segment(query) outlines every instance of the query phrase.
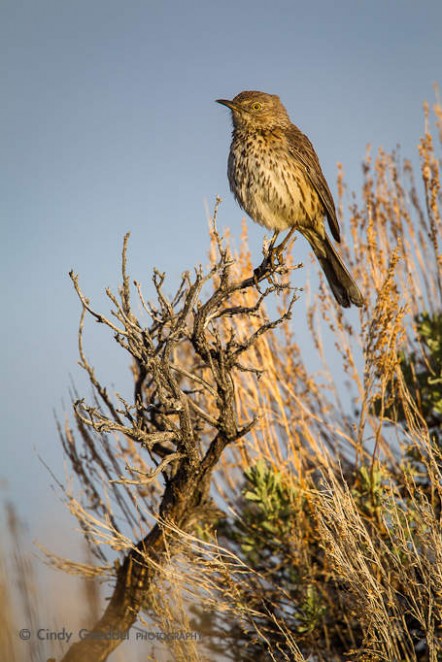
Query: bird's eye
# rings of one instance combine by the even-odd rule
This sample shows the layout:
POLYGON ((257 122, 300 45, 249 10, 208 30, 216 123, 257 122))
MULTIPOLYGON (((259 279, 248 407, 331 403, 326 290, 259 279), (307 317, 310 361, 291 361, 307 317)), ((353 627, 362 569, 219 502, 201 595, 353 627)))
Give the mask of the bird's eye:
POLYGON ((262 106, 261 103, 257 102, 256 102, 252 104, 252 110, 257 111, 261 110, 262 106))

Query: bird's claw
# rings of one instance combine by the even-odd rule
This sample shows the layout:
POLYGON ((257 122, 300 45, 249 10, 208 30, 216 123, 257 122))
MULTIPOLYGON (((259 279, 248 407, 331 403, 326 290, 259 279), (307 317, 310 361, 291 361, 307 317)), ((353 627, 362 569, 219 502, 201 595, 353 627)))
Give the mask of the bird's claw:
POLYGON ((268 258, 270 261, 274 269, 278 268, 277 267, 282 265, 282 258, 284 246, 283 244, 278 245, 280 246, 274 247, 273 247, 269 253, 268 258))
POLYGON ((282 265, 282 256, 283 248, 281 245, 277 247, 272 247, 264 258, 262 262, 258 267, 254 269, 254 276, 253 276, 256 286, 262 280, 269 277, 273 273, 282 265))

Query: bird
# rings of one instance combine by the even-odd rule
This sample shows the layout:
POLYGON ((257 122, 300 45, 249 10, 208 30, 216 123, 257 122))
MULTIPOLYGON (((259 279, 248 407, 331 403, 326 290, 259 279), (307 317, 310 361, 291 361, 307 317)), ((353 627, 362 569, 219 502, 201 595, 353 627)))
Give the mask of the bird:
POLYGON ((326 232, 325 223, 326 217, 333 239, 340 243, 340 231, 333 198, 321 168, 318 157, 310 140, 297 126, 292 123, 286 109, 277 95, 256 91, 242 91, 231 100, 221 99, 215 100, 230 109, 233 126, 232 139, 228 161, 228 177, 231 191, 242 209, 257 223, 274 231, 268 250, 268 256, 272 260, 275 255, 280 258, 282 251, 295 230, 299 231, 308 241, 323 270, 336 301, 344 308, 354 305, 361 307, 364 302, 363 296, 326 232), (289 231, 282 243, 275 249, 275 243, 279 233, 285 230, 289 231))

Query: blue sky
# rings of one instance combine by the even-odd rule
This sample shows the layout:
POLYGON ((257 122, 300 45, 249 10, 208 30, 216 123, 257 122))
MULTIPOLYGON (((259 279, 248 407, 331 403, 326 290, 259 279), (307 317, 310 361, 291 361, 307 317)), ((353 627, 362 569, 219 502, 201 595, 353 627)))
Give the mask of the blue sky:
MULTIPOLYGON (((54 421, 54 410, 62 419, 68 409, 71 378, 85 396, 88 392, 77 364, 76 335, 80 307, 67 275, 71 268, 79 273, 84 291, 101 307, 105 286, 117 286, 122 236, 130 229, 129 265, 132 276, 144 282, 147 295, 153 266, 169 272, 172 288, 182 271, 207 260, 207 205, 211 210, 217 193, 224 199, 219 221, 239 237, 242 214, 228 190, 226 162, 230 139, 229 111, 215 104, 213 99, 231 97, 245 88, 280 94, 294 122, 311 137, 334 193, 337 161, 343 162, 350 189, 358 189, 366 143, 391 149, 400 143, 403 156, 414 157, 423 126, 422 101, 433 99, 433 82, 439 82, 442 68, 442 2, 394 0, 316 2, 240 0, 170 2, 157 0, 2 0, 0 7, 0 66, 2 70, 0 213, 2 224, 2 430, 1 497, 13 500, 35 536, 43 519, 60 508, 38 454, 62 477, 63 467, 54 421)), ((88 354, 97 365, 99 376, 119 390, 130 382, 127 361, 97 328, 89 326, 86 337, 88 354)), ((250 223, 251 245, 258 261, 263 229, 250 223)))

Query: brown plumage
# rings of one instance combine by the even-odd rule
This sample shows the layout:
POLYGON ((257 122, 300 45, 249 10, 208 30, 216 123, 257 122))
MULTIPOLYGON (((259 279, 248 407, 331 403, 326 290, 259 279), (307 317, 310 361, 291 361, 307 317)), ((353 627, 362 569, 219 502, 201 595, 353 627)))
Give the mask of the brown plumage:
POLYGON ((232 110, 233 132, 228 164, 228 175, 231 189, 239 204, 254 221, 275 232, 271 245, 272 249, 277 236, 281 230, 299 230, 309 243, 319 261, 336 299, 341 306, 348 307, 352 304, 363 306, 363 297, 325 231, 324 217, 327 217, 331 233, 336 241, 340 242, 340 232, 332 196, 321 169, 317 155, 309 139, 291 122, 286 110, 278 96, 256 91, 243 91, 232 100, 217 100, 232 110))

